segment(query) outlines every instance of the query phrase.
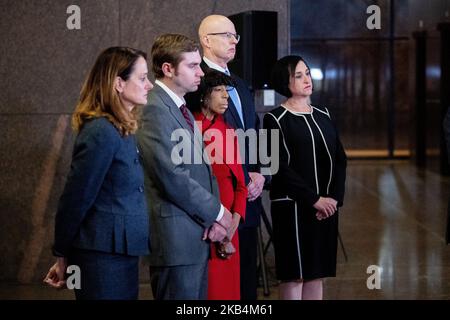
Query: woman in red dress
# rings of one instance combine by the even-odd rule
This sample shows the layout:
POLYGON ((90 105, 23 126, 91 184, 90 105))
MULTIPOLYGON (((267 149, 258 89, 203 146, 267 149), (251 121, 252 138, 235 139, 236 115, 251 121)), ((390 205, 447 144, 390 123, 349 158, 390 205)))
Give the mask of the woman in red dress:
POLYGON ((221 244, 217 243, 211 244, 211 257, 208 268, 208 300, 240 300, 240 269, 239 242, 237 228, 245 214, 247 193, 242 166, 239 156, 239 149, 237 141, 234 137, 234 130, 225 123, 222 114, 228 109, 228 88, 233 85, 233 81, 229 76, 214 70, 206 72, 199 89, 200 95, 200 104, 198 110, 193 110, 193 114, 202 133, 213 172, 217 179, 221 202, 233 215, 233 227, 228 237, 231 241, 221 244))

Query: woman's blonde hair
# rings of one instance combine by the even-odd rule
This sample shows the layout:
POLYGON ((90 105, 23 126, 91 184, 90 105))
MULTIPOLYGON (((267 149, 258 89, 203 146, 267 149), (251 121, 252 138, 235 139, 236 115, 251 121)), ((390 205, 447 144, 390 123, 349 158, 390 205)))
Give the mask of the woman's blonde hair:
POLYGON ((124 107, 115 88, 115 83, 117 76, 127 81, 133 71, 134 64, 140 57, 147 58, 145 53, 139 50, 127 47, 112 47, 103 51, 97 59, 82 87, 79 100, 72 118, 72 126, 75 131, 79 131, 87 120, 98 117, 106 117, 119 131, 123 135, 133 134, 137 129, 137 110, 130 111, 124 107))

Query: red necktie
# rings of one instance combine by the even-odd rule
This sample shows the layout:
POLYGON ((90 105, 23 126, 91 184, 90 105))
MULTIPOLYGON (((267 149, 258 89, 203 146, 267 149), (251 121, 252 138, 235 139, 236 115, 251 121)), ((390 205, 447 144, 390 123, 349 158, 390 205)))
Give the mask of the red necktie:
POLYGON ((184 104, 180 106, 180 110, 182 113, 187 123, 188 124, 192 131, 194 131, 194 129, 192 121, 189 115, 189 112, 185 104, 184 104))

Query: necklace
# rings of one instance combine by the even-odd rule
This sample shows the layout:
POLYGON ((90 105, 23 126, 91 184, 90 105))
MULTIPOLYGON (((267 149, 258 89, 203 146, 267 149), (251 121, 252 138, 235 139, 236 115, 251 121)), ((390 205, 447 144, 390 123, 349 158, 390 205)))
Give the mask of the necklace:
POLYGON ((284 104, 285 107, 289 110, 293 112, 295 112, 310 113, 312 110, 312 108, 310 104, 308 104, 305 106, 296 107, 289 105, 287 100, 284 104))

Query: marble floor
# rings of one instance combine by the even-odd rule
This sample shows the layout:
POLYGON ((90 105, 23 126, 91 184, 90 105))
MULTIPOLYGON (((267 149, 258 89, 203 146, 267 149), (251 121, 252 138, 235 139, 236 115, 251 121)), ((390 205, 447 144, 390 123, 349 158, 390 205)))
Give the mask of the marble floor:
MULTIPOLYGON (((450 300, 450 246, 444 244, 447 206, 450 180, 433 171, 418 169, 408 161, 354 161, 349 161, 345 204, 340 213, 340 232, 347 255, 346 261, 341 245, 338 249, 337 277, 325 279, 324 298, 330 300, 365 299, 404 299, 408 300, 427 299, 450 300)), ((0 299, 73 299, 73 293, 67 290, 56 291, 39 284, 33 285, 0 284, 0 299)), ((273 250, 270 245, 266 257, 269 292, 265 295, 262 286, 259 290, 259 299, 278 299, 277 281, 274 279, 273 250)), ((148 284, 141 284, 140 299, 153 299, 148 284)), ((267 244, 268 236, 264 231, 264 239, 267 244)))

